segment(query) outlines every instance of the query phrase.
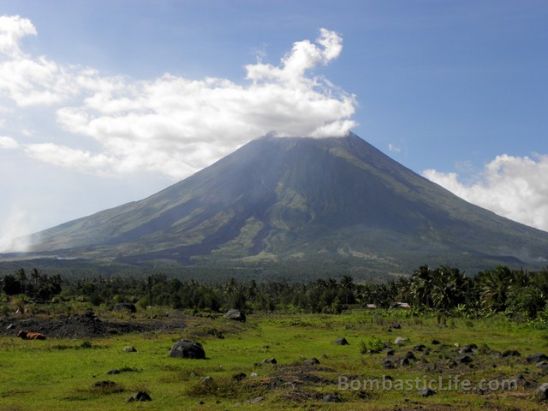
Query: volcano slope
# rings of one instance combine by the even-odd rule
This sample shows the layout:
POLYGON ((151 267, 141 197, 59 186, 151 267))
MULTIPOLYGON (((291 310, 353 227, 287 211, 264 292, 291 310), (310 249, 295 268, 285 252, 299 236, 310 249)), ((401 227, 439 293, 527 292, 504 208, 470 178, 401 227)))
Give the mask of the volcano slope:
POLYGON ((130 203, 57 226, 31 236, 33 255, 61 258, 81 258, 111 264, 138 266, 163 265, 229 268, 237 269, 275 267, 285 271, 340 271, 359 275, 365 273, 396 274, 406 272, 423 264, 450 264, 471 272, 499 264, 535 268, 545 265, 548 260, 548 233, 512 221, 468 203, 396 162, 354 134, 345 137, 317 139, 264 137, 251 142, 203 170, 143 200, 130 203))

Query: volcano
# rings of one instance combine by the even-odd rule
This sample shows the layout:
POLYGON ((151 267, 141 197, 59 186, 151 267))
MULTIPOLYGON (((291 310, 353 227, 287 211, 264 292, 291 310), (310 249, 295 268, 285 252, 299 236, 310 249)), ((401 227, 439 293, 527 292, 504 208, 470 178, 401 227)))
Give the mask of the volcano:
POLYGON ((469 203, 401 165, 353 133, 341 138, 283 138, 267 136, 250 142, 207 168, 143 200, 129 203, 54 227, 32 236, 33 254, 142 266, 167 264, 195 267, 241 268, 282 267, 286 272, 322 268, 357 273, 401 274, 425 264, 458 266, 470 272, 500 264, 533 268, 545 265, 548 260, 548 233, 512 221, 469 203))

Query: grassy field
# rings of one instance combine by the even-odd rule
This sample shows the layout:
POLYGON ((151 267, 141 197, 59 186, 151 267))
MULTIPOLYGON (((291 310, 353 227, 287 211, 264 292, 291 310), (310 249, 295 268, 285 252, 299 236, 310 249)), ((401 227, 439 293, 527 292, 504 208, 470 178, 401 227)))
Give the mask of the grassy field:
POLYGON ((548 351, 548 335, 546 331, 511 323, 502 318, 482 320, 449 320, 446 327, 438 327, 434 317, 414 317, 405 311, 356 310, 339 315, 299 314, 250 315, 246 324, 220 318, 184 317, 184 331, 130 334, 90 340, 92 348, 83 340, 49 339, 45 341, 25 341, 12 337, 0 337, 0 410, 156 410, 331 409, 335 410, 454 409, 532 410, 545 408, 533 399, 534 385, 548 380, 534 364, 526 364, 525 357, 529 354, 548 351), (337 386, 340 375, 361 381, 390 375, 394 380, 453 378, 469 379, 474 386, 483 380, 499 380, 524 375, 517 389, 486 391, 438 390, 435 395, 423 397, 415 387, 409 390, 388 390, 369 388, 361 390, 342 390, 337 386), (379 344, 379 340, 391 345, 397 359, 420 343, 431 349, 430 353, 414 351, 417 360, 408 365, 390 369, 384 369, 385 351, 361 354, 362 341, 371 348, 379 344), (169 358, 168 352, 171 345, 182 337, 201 341, 208 359, 198 360, 169 358), (469 364, 447 365, 458 356, 456 345, 478 344, 478 352, 470 355, 474 360, 469 364), (127 399, 138 390, 148 391, 153 401, 128 403, 127 399), (518 350, 521 355, 502 358, 493 351, 518 350), (113 387, 93 387, 103 379, 115 382, 113 387), (396 346, 393 342, 398 335, 409 339, 403 346, 396 346), (109 376, 108 370, 125 368, 132 370, 109 376), (316 357, 321 364, 305 365, 303 360, 316 357), (350 345, 337 345, 334 340, 344 336, 350 345), (254 364, 273 357, 278 364, 254 364), (247 376, 239 382, 232 376, 244 372, 247 376), (138 352, 124 352, 124 346, 134 346, 138 352), (402 328, 387 331, 395 320, 402 328), (524 387, 522 381, 533 383, 531 387, 524 387), (433 339, 443 344, 431 345, 433 339))

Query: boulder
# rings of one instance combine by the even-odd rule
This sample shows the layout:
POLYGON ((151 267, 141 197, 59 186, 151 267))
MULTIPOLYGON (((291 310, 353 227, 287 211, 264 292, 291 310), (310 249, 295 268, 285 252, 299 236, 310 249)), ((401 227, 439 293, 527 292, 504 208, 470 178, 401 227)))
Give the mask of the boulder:
POLYGON ((540 368, 543 371, 548 371, 548 361, 541 361, 537 363, 536 362, 536 367, 540 368))
POLYGON ((248 376, 245 373, 241 372, 240 373, 234 374, 232 377, 232 379, 239 382, 246 378, 248 376))
POLYGON ((123 349, 123 351, 128 353, 137 352, 137 349, 133 346, 125 346, 123 349))
POLYGON ((267 358, 262 361, 263 364, 277 364, 277 360, 274 358, 267 358))
POLYGON ((509 357, 516 357, 521 356, 520 352, 516 350, 507 350, 503 352, 502 352, 501 356, 504 358, 509 357))
POLYGON ((539 401, 548 401, 548 383, 543 383, 543 384, 539 386, 537 390, 535 392, 535 398, 539 401))
POLYGON ((303 361, 303 365, 315 365, 320 364, 320 362, 317 358, 313 357, 314 358, 307 359, 303 361))
POLYGON ((137 402, 151 401, 152 399, 148 393, 143 391, 138 391, 138 392, 132 395, 127 401, 130 402, 139 401, 137 402))
POLYGON ((395 367, 394 363, 390 360, 386 359, 383 363, 383 367, 386 369, 394 369, 395 367))
POLYGON ((341 338, 336 339, 335 343, 338 345, 349 345, 348 340, 347 342, 346 338, 343 337, 341 338))
POLYGON ((457 361, 460 363, 464 364, 468 364, 472 362, 474 360, 468 355, 464 355, 459 357, 458 357, 457 361))
POLYGON ((210 376, 206 376, 202 378, 201 378, 200 382, 203 386, 210 387, 214 385, 214 381, 212 377, 210 376))
POLYGON ((118 303, 114 305, 113 310, 114 311, 127 311, 131 313, 135 313, 136 311, 136 307, 134 304, 125 302, 121 302, 123 303, 118 303))
POLYGON ((329 394, 325 394, 322 399, 325 402, 342 402, 342 398, 340 394, 338 393, 327 393, 329 394))
POLYGON ((528 356, 526 359, 528 363, 537 363, 539 362, 548 360, 548 356, 542 353, 538 353, 528 356))
POLYGON ((469 345, 464 345, 459 351, 460 354, 465 354, 474 353, 477 349, 477 345, 475 344, 467 344, 469 345))
POLYGON ((176 358, 204 359, 205 359, 205 352, 201 344, 190 340, 183 339, 176 342, 172 347, 170 351, 170 356, 176 358))
POLYGON ((416 358, 413 352, 409 351, 405 354, 404 358, 408 359, 409 360, 416 360, 416 358))
POLYGON ((420 395, 423 397, 427 397, 432 396, 436 394, 436 393, 437 392, 430 388, 426 388, 422 390, 421 389, 420 395))
POLYGON ((108 389, 114 388, 117 387, 117 383, 113 381, 107 380, 100 380, 102 381, 98 381, 93 384, 93 388, 108 389))
POLYGON ((408 343, 408 339, 403 337, 398 337, 394 340, 394 344, 399 345, 404 345, 407 341, 408 343))
POLYGON ((235 309, 230 309, 225 313, 224 318, 225 318, 237 321, 244 322, 246 321, 246 315, 242 311, 235 309))

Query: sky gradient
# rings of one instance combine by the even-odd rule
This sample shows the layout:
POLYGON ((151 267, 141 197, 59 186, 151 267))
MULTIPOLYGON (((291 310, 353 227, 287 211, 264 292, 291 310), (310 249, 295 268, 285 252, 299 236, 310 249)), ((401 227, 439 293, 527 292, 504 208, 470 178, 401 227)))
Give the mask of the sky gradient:
POLYGON ((468 200, 516 220, 548 230, 548 86, 546 79, 548 68, 548 4, 543 1, 298 1, 72 1, 0 1, 0 15, 26 18, 37 33, 27 26, 15 45, 1 36, 15 29, 0 25, 0 111, 0 248, 7 248, 13 237, 147 196, 235 149, 264 130, 289 134, 334 135, 352 127, 354 132, 411 169, 439 183, 468 200), (43 71, 48 66, 53 77, 36 77, 30 65, 43 71), (188 115, 184 104, 204 108, 188 115), (128 124, 141 125, 140 131, 126 129, 128 124), (152 123, 144 118, 151 112, 157 116, 152 123), (271 116, 267 116, 269 107, 281 107, 271 116))

